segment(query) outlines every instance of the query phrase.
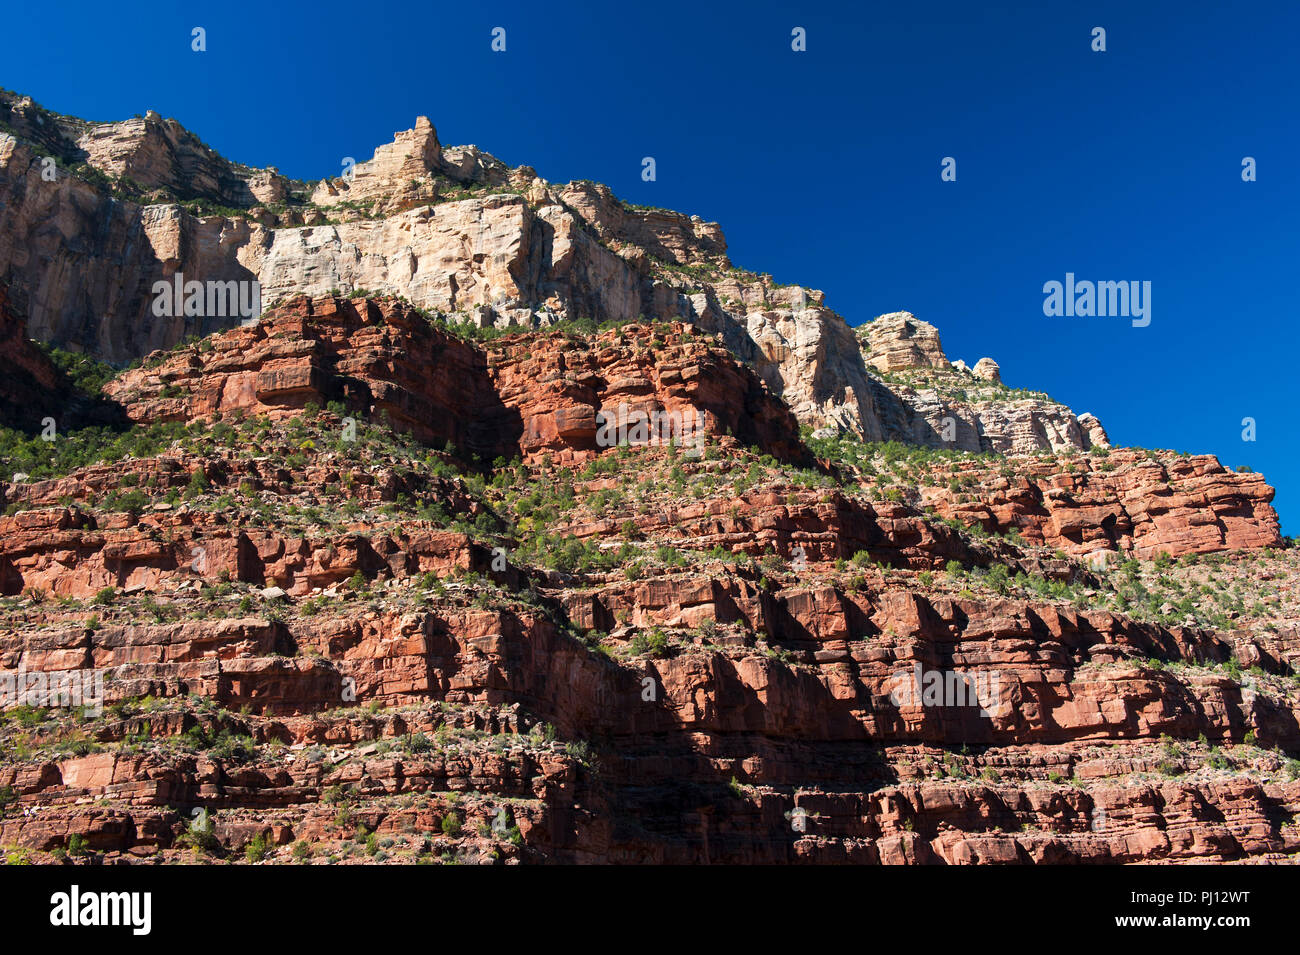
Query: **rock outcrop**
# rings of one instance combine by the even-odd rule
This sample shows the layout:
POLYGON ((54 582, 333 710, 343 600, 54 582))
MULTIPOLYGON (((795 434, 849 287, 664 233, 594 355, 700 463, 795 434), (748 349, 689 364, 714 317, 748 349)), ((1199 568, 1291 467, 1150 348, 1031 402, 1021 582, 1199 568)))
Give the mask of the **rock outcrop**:
POLYGON ((196 218, 176 204, 141 205, 120 199, 55 166, 55 179, 46 180, 41 156, 10 135, 0 132, 0 282, 8 285, 10 306, 25 319, 31 337, 119 362, 239 323, 239 317, 201 314, 160 317, 154 314, 154 283, 180 274, 193 281, 256 281, 256 275, 241 262, 262 226, 244 219, 196 218))
POLYGON ((1089 447, 1105 449, 1110 447, 1110 440, 1108 435, 1098 418, 1090 413, 1085 413, 1078 416, 1077 421, 1087 438, 1089 447))
POLYGON ((975 377, 998 384, 1001 384, 1000 369, 997 363, 990 358, 985 357, 980 359, 972 369, 972 373, 975 377))
POLYGON ((960 491, 941 485, 922 489, 921 499, 943 515, 999 533, 1014 532, 1076 555, 1116 550, 1150 559, 1162 553, 1175 557, 1238 548, 1274 547, 1281 544, 1276 513, 1271 506, 1275 491, 1258 474, 1229 472, 1211 455, 1185 457, 1119 449, 1103 457, 1082 457, 1062 471, 1056 463, 1029 460, 1011 476, 975 465, 958 468, 960 491))
POLYGON ((399 301, 327 298, 298 297, 270 311, 259 321, 173 354, 151 354, 144 367, 121 374, 106 391, 134 421, 143 423, 211 418, 233 412, 285 418, 336 400, 371 417, 381 417, 429 445, 453 444, 489 461, 498 457, 534 459, 548 453, 565 462, 590 458, 606 439, 611 444, 675 441, 682 445, 723 433, 786 460, 809 460, 793 416, 746 367, 689 325, 627 325, 589 340, 504 338, 483 349, 450 333, 445 326, 399 301))
POLYGON ((895 312, 882 315, 858 329, 858 335, 863 344, 865 359, 876 370, 886 372, 917 368, 947 368, 949 364, 943 350, 937 329, 933 325, 919 320, 909 312, 895 312))
POLYGON ((141 199, 200 200, 242 209, 285 201, 290 183, 274 169, 259 170, 235 164, 215 152, 173 119, 165 119, 152 110, 125 121, 94 123, 48 111, 26 97, 0 90, 0 130, 29 143, 42 158, 49 157, 87 180, 131 193, 141 199))
MULTIPOLYGON (((229 314, 156 315, 154 285, 181 273, 186 281, 258 283, 262 302, 361 290, 406 298, 420 308, 464 316, 481 326, 534 328, 567 319, 685 321, 721 336, 728 349, 754 369, 807 427, 872 440, 946 433, 924 399, 902 394, 903 422, 892 398, 866 370, 948 369, 935 328, 904 312, 881 317, 865 328, 875 350, 864 359, 854 333, 815 290, 785 285, 732 266, 719 225, 667 210, 631 207, 594 182, 550 184, 526 166, 513 169, 474 147, 444 147, 426 116, 344 176, 309 185, 225 161, 172 121, 155 116, 97 125, 49 114, 27 100, 4 99, 0 126, 0 273, 35 337, 121 363, 240 322, 229 314), (56 155, 62 165, 46 177, 42 156, 56 155)), ((1036 406, 1002 420, 990 411, 986 439, 978 437, 984 415, 956 413, 962 449, 1026 450, 1088 445, 1072 419, 1036 406)))
POLYGON ((971 370, 964 361, 948 362, 935 327, 904 311, 881 316, 856 330, 866 362, 884 377, 870 382, 882 438, 937 448, 1007 454, 1109 446, 1104 430, 1093 415, 1085 426, 1069 409, 1040 393, 1008 388, 1002 383, 999 365, 989 357, 981 358, 971 370))
POLYGON ((112 179, 127 180, 148 194, 159 194, 184 200, 207 200, 240 209, 283 202, 288 196, 288 180, 273 170, 242 170, 213 151, 173 119, 164 119, 150 110, 144 117, 125 121, 92 125, 77 137, 75 150, 85 163, 112 179))

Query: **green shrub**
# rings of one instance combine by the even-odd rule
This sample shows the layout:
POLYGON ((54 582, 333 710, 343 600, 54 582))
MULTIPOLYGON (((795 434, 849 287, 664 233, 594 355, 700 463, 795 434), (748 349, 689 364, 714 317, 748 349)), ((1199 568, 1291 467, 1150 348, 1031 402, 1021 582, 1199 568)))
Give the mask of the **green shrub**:
POLYGON ((245 845, 244 852, 246 861, 250 863, 259 862, 266 858, 270 851, 271 847, 265 833, 259 833, 245 845))
POLYGON ((639 632, 634 636, 629 645, 630 652, 636 656, 649 656, 653 658, 662 658, 667 656, 669 651, 669 640, 667 634, 657 628, 647 632, 639 632))

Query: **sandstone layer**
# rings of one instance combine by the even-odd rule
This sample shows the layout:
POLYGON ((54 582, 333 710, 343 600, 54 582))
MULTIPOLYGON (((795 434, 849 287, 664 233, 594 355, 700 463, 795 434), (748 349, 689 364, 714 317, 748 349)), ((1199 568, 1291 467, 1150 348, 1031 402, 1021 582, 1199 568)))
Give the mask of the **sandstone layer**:
POLYGON ((728 434, 784 459, 807 458, 794 417, 750 370, 690 325, 626 325, 591 340, 561 338, 505 340, 483 349, 451 334, 445 325, 398 301, 299 297, 269 312, 262 321, 173 354, 152 354, 144 367, 119 376, 106 391, 137 422, 185 420, 231 412, 285 416, 336 400, 369 416, 383 417, 427 443, 464 447, 485 460, 552 453, 565 462, 594 455, 603 435, 615 445, 636 427, 636 419, 668 422, 653 437, 686 444, 691 434, 728 434))

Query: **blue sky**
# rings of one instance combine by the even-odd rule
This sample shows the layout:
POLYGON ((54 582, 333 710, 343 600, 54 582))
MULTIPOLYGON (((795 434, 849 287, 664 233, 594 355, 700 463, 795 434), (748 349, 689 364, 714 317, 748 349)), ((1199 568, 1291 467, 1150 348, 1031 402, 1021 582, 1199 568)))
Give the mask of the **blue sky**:
POLYGON ((907 309, 939 327, 949 358, 995 357, 1008 384, 1043 389, 1076 410, 1097 413, 1116 443, 1215 453, 1229 466, 1249 465, 1274 483, 1285 533, 1300 534, 1300 453, 1294 416, 1300 188, 1292 158, 1300 151, 1300 75, 1292 48, 1300 22, 1299 4, 1143 3, 623 3, 600 9, 562 3, 320 3, 61 4, 12 6, 0 83, 53 109, 102 121, 154 110, 179 120, 228 157, 306 179, 339 174, 344 155, 363 160, 421 113, 430 116, 445 144, 474 143, 512 164, 528 163, 549 180, 601 180, 630 201, 673 208, 722 223, 735 263, 825 291, 830 305, 854 325, 887 311, 907 309), (1122 318, 1047 318, 1042 285, 1068 272, 1082 279, 1151 281, 1152 324, 1138 329, 1122 318), (807 30, 807 52, 792 52, 789 34, 796 25, 807 30), (207 29, 207 52, 189 49, 193 26, 207 29), (939 180, 944 156, 957 159, 957 182, 939 180), (643 156, 656 157, 657 182, 640 180, 643 156), (1258 182, 1240 179, 1244 156, 1258 160, 1258 182), (506 28, 506 53, 491 52, 491 30, 506 28), (1107 29, 1107 52, 1090 50, 1095 26, 1107 29), (1257 421, 1257 441, 1241 440, 1244 417, 1257 421))

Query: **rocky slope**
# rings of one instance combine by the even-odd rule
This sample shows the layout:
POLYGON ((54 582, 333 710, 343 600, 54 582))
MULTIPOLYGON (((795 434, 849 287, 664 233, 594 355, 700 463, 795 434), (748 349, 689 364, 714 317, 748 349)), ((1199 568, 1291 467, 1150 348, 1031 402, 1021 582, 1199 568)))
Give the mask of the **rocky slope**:
MULTIPOLYGON (((121 374, 106 390, 133 420, 145 423, 209 417, 227 412, 288 416, 311 402, 321 405, 337 399, 387 421, 427 443, 458 445, 485 460, 523 455, 530 462, 547 453, 564 462, 586 460, 598 450, 602 420, 609 422, 610 437, 617 437, 617 425, 638 414, 684 426, 725 432, 785 459, 807 457, 793 416, 746 367, 692 327, 678 323, 659 328, 632 323, 590 339, 576 337, 503 342, 482 350, 454 336, 444 324, 401 302, 300 297, 270 311, 259 323, 171 355, 151 355, 143 368, 121 374)), ((686 442, 681 427, 667 438, 686 442)))
POLYGON ((0 306, 0 352, 15 371, 0 387, 0 686, 0 739, 0 854, 9 863, 850 863, 915 864, 1296 862, 1300 847, 1300 551, 1280 535, 1269 484, 1208 457, 1110 447, 1097 420, 1002 383, 995 361, 950 362, 933 327, 901 312, 853 331, 815 293, 732 268, 717 226, 661 210, 632 209, 589 182, 555 186, 471 148, 444 147, 424 121, 342 179, 309 186, 225 162, 168 120, 85 124, 0 95, 0 274, 15 290, 0 306), (275 292, 255 324, 154 316, 138 290, 183 265, 188 277, 255 275, 275 292), (29 341, 29 335, 140 363, 118 371, 29 341), (46 442, 29 420, 49 400, 58 435, 46 442), (59 697, 74 674, 100 689, 79 699, 59 697), (56 157, 57 181, 41 178, 42 157, 56 157))
MULTIPOLYGON (((816 290, 784 285, 731 264, 719 225, 670 211, 632 207, 591 182, 548 183, 527 166, 512 168, 473 147, 444 147, 425 116, 343 177, 307 184, 227 162, 174 122, 153 114, 120 123, 91 124, 45 111, 28 99, 0 93, 0 273, 36 337, 120 363, 239 322, 237 317, 208 314, 154 315, 153 283, 181 274, 187 282, 258 282, 265 304, 298 294, 368 291, 405 297, 416 306, 489 327, 538 327, 564 320, 679 320, 715 334, 811 427, 877 440, 892 438, 980 451, 1090 446, 1090 435, 1063 406, 984 399, 982 410, 946 402, 930 387, 918 395, 871 374, 910 366, 864 361, 859 340, 816 290), (957 421, 953 437, 941 420, 951 414, 957 421)), ((873 323, 874 346, 882 356, 893 353, 882 337, 907 331, 887 316, 873 323)), ((939 349, 937 368, 949 368, 939 349)))
POLYGON ((0 484, 0 668, 35 673, 95 669, 105 674, 103 714, 26 706, 9 710, 0 729, 0 838, 14 859, 565 862, 986 862, 1286 860, 1300 849, 1294 814, 1300 810, 1300 612, 1291 590, 1237 610, 1228 580, 1297 573, 1258 477, 1226 472, 1211 460, 1127 452, 1003 458, 817 438, 806 451, 792 416, 751 371, 687 325, 630 325, 584 340, 557 331, 474 342, 398 301, 295 298, 261 322, 155 357, 105 388, 135 422, 132 455, 66 469, 37 455, 30 481, 0 484), (591 440, 594 414, 628 404, 707 411, 692 443, 602 445, 591 440), (903 694, 917 667, 981 686, 978 704, 903 694), (495 451, 498 463, 485 474, 472 463, 495 451))
POLYGON ((886 439, 939 448, 1006 453, 1110 446, 1108 436, 1094 415, 1075 416, 1069 409, 1040 393, 1008 388, 1001 381, 999 365, 986 356, 969 369, 963 361, 948 362, 935 327, 902 311, 881 316, 857 329, 866 363, 884 378, 871 382, 886 439))

